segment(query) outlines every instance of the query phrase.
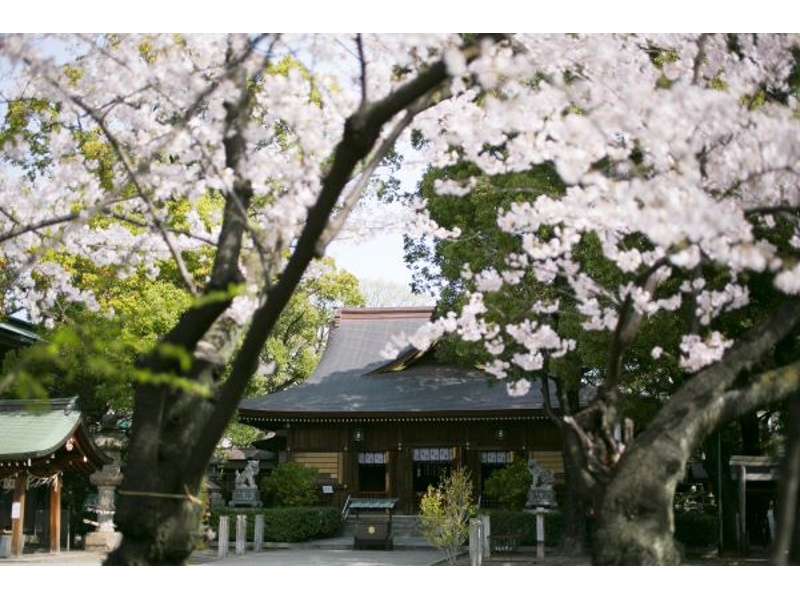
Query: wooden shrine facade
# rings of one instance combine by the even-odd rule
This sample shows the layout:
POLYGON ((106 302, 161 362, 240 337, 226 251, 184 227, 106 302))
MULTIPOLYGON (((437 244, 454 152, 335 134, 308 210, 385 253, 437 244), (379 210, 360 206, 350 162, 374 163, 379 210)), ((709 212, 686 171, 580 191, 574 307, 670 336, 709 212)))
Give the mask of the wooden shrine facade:
POLYGON ((71 471, 93 472, 112 461, 97 448, 76 406, 76 398, 43 401, 0 400, 0 479, 3 483, 0 493, 0 525, 4 537, 10 537, 10 556, 22 555, 26 529, 33 521, 27 497, 31 488, 45 486, 49 489, 47 533, 50 552, 60 551, 62 474, 71 471))
POLYGON ((397 512, 414 513, 424 491, 457 466, 466 467, 472 475, 476 497, 481 497, 486 478, 515 459, 537 459, 543 467, 555 471, 558 483, 563 482, 562 445, 559 429, 544 415, 541 390, 534 384, 526 396, 510 397, 502 384, 490 381, 482 371, 436 363, 431 354, 408 348, 396 360, 381 359, 381 352, 394 335, 402 333, 409 335, 430 318, 431 308, 403 309, 342 309, 336 320, 319 366, 306 382, 281 392, 242 401, 239 415, 250 424, 276 434, 264 446, 278 453, 281 461, 292 461, 316 467, 322 476, 323 489, 332 494, 331 501, 342 505, 347 497, 398 498, 397 512))

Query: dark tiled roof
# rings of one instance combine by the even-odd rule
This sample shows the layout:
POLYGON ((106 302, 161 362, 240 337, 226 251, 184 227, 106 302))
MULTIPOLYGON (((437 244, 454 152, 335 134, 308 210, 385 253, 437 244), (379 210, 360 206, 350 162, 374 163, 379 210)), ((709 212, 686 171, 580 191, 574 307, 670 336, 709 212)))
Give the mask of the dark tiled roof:
POLYGON ((281 392, 243 400, 240 406, 242 417, 280 418, 284 416, 309 417, 399 416, 450 415, 477 416, 508 411, 539 411, 543 407, 540 389, 534 385, 526 396, 511 397, 502 383, 489 380, 482 371, 420 361, 400 370, 375 371, 390 362, 381 358, 381 352, 394 334, 402 333, 411 334, 430 318, 431 309, 415 311, 343 311, 331 335, 320 365, 306 382, 281 392))

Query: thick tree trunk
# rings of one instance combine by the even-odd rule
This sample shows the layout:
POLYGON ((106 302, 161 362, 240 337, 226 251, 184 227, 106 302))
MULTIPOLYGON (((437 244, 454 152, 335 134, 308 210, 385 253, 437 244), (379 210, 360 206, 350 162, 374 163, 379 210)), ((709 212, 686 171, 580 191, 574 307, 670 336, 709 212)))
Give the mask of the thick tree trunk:
POLYGON ((634 441, 618 462, 604 490, 598 518, 593 554, 596 565, 636 565, 679 564, 680 556, 673 538, 674 528, 673 503, 675 488, 684 476, 686 465, 693 452, 708 434, 720 426, 758 407, 781 399, 794 392, 800 384, 800 362, 761 375, 750 382, 745 389, 712 395, 694 394, 691 384, 673 397, 658 414, 646 431, 634 441))
POLYGON ((562 508, 563 522, 564 524, 560 549, 563 554, 572 556, 584 554, 586 546, 586 525, 585 504, 580 493, 578 469, 570 453, 565 449, 562 453, 565 469, 565 489, 564 504, 562 508))
POLYGON ((123 535, 122 544, 107 557, 106 565, 182 565, 196 547, 203 507, 198 498, 201 479, 188 476, 184 469, 194 449, 192 434, 199 431, 210 411, 208 400, 189 394, 172 393, 148 387, 138 389, 134 418, 136 425, 133 431, 126 470, 115 517, 116 524, 123 535))
POLYGON ((675 488, 684 475, 686 465, 692 453, 712 431, 760 407, 777 402, 796 393, 800 386, 800 361, 742 379, 741 375, 773 350, 776 343, 794 330, 800 320, 800 303, 791 299, 773 312, 770 317, 743 335, 721 361, 700 372, 682 386, 659 412, 644 432, 636 438, 604 477, 593 546, 593 557, 596 564, 611 565, 637 565, 678 564, 680 556, 673 538, 674 528, 673 503, 675 488), (738 380, 740 387, 731 389, 738 380))
POLYGON ((597 520, 593 548, 593 562, 600 565, 669 565, 680 564, 680 555, 673 538, 674 524, 672 508, 675 486, 682 479, 685 466, 690 454, 686 449, 685 439, 679 437, 661 436, 648 443, 635 445, 621 458, 613 477, 606 487, 597 520))

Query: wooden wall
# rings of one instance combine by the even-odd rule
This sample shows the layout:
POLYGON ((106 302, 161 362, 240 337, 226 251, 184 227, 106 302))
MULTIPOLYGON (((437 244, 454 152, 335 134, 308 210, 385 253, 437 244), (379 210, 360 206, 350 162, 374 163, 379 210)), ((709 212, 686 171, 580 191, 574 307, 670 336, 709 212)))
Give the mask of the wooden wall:
MULTIPOLYGON (((412 422, 301 424, 292 424, 288 431, 287 446, 289 460, 316 467, 323 476, 327 475, 351 495, 358 496, 358 452, 384 452, 388 458, 385 496, 400 498, 399 510, 403 512, 415 512, 417 499, 413 487, 413 448, 452 448, 456 457, 453 465, 463 465, 474 473, 481 473, 481 451, 513 451, 515 456, 525 459, 533 458, 539 461, 542 467, 554 471, 558 483, 564 482, 560 432, 549 420, 541 419, 521 421, 506 420, 474 422, 443 421, 437 422, 412 422), (362 434, 361 442, 355 439, 356 429, 362 434), (503 435, 498 438, 498 430, 503 430, 503 435)), ((482 484, 475 480, 476 489, 482 484)))

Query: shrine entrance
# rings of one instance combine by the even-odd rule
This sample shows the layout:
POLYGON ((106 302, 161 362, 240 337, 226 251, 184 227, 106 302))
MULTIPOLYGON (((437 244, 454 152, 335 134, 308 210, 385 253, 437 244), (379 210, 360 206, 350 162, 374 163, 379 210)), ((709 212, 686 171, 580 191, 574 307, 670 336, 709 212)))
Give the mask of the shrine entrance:
POLYGON ((0 400, 0 478, 2 485, 0 496, 0 536, 0 558, 22 555, 27 537, 46 537, 50 552, 60 552, 62 476, 65 472, 80 471, 91 473, 112 461, 95 445, 76 405, 76 398, 45 401, 0 400))

